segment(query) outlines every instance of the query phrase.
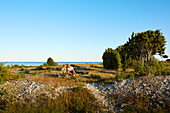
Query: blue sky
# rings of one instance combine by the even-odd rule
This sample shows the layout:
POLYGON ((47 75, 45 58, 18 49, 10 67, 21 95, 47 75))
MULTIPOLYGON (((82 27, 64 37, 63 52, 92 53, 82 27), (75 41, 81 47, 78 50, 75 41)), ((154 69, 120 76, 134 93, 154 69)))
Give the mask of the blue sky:
POLYGON ((166 54, 170 57, 170 0, 0 0, 0 61, 46 61, 48 57, 52 57, 56 61, 102 61, 102 55, 106 48, 110 47, 115 49, 117 46, 122 45, 127 41, 130 36, 132 32, 142 32, 148 30, 152 30, 161 29, 161 31, 165 37, 167 42, 166 49, 166 54))

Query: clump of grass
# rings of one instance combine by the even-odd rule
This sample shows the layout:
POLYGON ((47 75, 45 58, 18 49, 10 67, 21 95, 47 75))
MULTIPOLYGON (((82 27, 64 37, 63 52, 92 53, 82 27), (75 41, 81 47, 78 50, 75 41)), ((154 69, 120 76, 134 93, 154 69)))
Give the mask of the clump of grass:
POLYGON ((24 71, 24 68, 21 68, 21 71, 24 71))
POLYGON ((89 66, 91 67, 96 67, 93 65, 93 64, 89 66))
POLYGON ((92 77, 90 78, 96 79, 100 79, 101 78, 100 75, 93 74, 89 75, 92 77))
POLYGON ((60 72, 60 76, 64 78, 65 76, 66 78, 67 73, 62 72, 61 74, 60 72))
POLYGON ((57 70, 55 69, 50 67, 46 68, 50 71, 48 72, 55 71, 57 70))
POLYGON ((83 74, 88 74, 88 72, 87 71, 83 71, 83 74))
POLYGON ((0 95, 4 95, 7 94, 7 90, 5 88, 1 88, 0 93, 0 95))
POLYGON ((36 71, 32 71, 32 75, 34 76, 38 74, 37 73, 36 71))
POLYGON ((76 80, 78 78, 73 76, 71 78, 72 80, 76 80))
POLYGON ((128 73, 126 76, 127 80, 129 78, 135 78, 135 74, 133 73, 128 73))
POLYGON ((119 80, 124 78, 124 73, 119 73, 115 76, 115 80, 119 80))
POLYGON ((79 79, 79 82, 82 82, 82 79, 79 79))
POLYGON ((29 69, 25 69, 24 73, 25 72, 27 74, 31 73, 30 72, 30 70, 29 69))

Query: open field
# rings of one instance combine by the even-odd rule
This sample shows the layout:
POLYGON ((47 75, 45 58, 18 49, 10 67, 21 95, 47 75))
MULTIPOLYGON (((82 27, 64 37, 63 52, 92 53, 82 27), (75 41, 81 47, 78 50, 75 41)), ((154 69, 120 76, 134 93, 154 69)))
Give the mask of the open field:
MULTIPOLYGON (((169 106, 169 98, 166 97, 170 94, 167 88, 165 87, 169 87, 169 76, 166 71, 165 75, 160 75, 156 77, 151 75, 144 77, 140 76, 132 69, 128 69, 124 71, 120 69, 118 70, 109 70, 103 69, 102 64, 76 64, 72 65, 77 73, 76 76, 61 77, 57 77, 57 73, 61 70, 62 65, 56 66, 32 66, 12 68, 10 67, 3 67, 6 73, 9 74, 9 79, 5 79, 0 85, 0 93, 1 99, 0 107, 2 112, 14 112, 19 109, 25 109, 25 111, 30 112, 31 108, 35 112, 41 112, 45 111, 48 112, 52 110, 54 112, 93 112, 97 111, 112 112, 120 112, 125 110, 125 108, 130 111, 132 106, 129 102, 133 100, 133 98, 139 101, 133 104, 134 108, 132 109, 135 111, 139 111, 144 108, 146 112, 149 112, 149 108, 153 108, 150 110, 155 112, 157 111, 166 112, 170 109, 164 108, 169 106), (156 104, 151 105, 145 104, 140 106, 140 103, 148 103, 150 100, 156 104), (162 99, 163 105, 156 101, 156 99, 162 99), (156 90, 160 91, 158 95, 150 92, 155 92, 156 90), (15 106, 11 103, 19 103, 22 105, 15 106), (130 91, 132 94, 130 99, 128 96, 130 91), (81 98, 74 98, 74 94, 76 96, 81 98), (145 97, 145 100, 141 100, 142 97, 145 97), (79 101, 83 99, 83 103, 79 101), (11 106, 10 109, 6 106, 11 106), (13 77, 13 76, 17 76, 19 78, 13 77), (78 102, 77 105, 73 103, 78 102), (37 107, 41 106, 39 110, 37 107), (89 100, 91 97, 92 101, 89 100), (22 76, 18 76, 19 75, 24 75, 22 76), (26 104, 30 104, 29 106, 26 104), (127 102, 126 104, 125 99, 127 102), (158 106, 155 108, 153 107, 158 106)), ((166 69, 170 69, 170 65, 167 63, 165 63, 166 69)), ((18 112, 23 112, 22 110, 18 112)))

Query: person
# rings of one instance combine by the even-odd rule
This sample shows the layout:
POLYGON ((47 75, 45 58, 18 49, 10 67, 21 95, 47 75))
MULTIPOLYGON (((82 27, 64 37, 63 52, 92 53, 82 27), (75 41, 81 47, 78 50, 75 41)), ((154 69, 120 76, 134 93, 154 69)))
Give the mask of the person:
POLYGON ((59 78, 61 74, 65 74, 66 72, 66 66, 67 65, 63 64, 60 72, 56 74, 58 75, 59 78))
POLYGON ((61 70, 61 72, 66 73, 66 65, 64 63, 61 70))
POLYGON ((76 72, 75 72, 73 67, 69 64, 68 65, 67 70, 67 74, 70 75, 75 76, 76 74, 76 72))

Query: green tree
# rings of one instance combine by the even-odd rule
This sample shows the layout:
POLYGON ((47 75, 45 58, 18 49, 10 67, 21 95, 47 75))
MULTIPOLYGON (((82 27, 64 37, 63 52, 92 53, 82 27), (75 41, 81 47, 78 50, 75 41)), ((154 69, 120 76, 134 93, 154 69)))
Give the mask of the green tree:
POLYGON ((105 51, 102 57, 103 61, 103 65, 105 69, 120 69, 121 67, 121 60, 120 55, 118 51, 111 49, 113 48, 109 48, 106 50, 105 51))
POLYGON ((165 47, 166 43, 165 38, 160 31, 161 30, 151 31, 153 30, 149 30, 144 32, 134 34, 134 31, 131 36, 131 37, 127 43, 127 48, 129 51, 129 53, 128 54, 132 56, 132 58, 136 60, 140 60, 142 64, 144 64, 145 66, 149 66, 148 65, 150 61, 152 56, 157 54, 163 57, 167 58, 168 56, 163 54, 165 54, 165 47))
POLYGON ((132 59, 129 53, 131 52, 127 49, 127 44, 123 44, 125 45, 118 46, 116 49, 119 53, 120 55, 122 66, 125 71, 127 67, 128 69, 131 65, 132 67, 132 59))
POLYGON ((56 66, 56 64, 52 58, 50 56, 47 61, 48 66, 56 66))

